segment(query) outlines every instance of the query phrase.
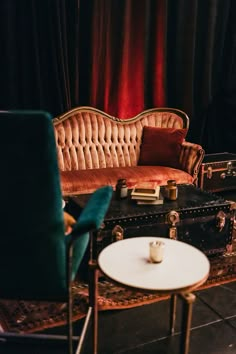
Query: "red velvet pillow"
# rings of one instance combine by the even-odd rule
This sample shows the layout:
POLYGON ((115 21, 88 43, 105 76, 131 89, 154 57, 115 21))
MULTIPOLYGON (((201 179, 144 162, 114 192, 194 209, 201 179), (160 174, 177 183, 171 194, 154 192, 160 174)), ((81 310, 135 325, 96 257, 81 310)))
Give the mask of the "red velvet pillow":
POLYGON ((138 165, 155 165, 166 166, 174 168, 180 168, 179 158, 182 144, 185 137, 187 133, 187 129, 163 128, 152 127, 144 126, 142 136, 142 143, 140 149, 140 155, 138 165))

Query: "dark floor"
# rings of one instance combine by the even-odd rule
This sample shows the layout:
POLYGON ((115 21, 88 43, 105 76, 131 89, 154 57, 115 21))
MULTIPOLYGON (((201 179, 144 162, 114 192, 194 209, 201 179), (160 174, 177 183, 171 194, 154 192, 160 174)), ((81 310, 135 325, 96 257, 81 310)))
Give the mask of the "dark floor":
MULTIPOLYGON (((99 313, 99 354, 175 354, 179 353, 180 324, 181 302, 178 303, 177 316, 176 334, 169 338, 168 334, 169 301, 167 300, 153 304, 127 310, 103 312, 99 313)), ((189 354, 236 354, 236 282, 233 282, 194 292, 197 298, 193 308, 190 347, 189 354)), ((9 342, 0 341, 0 354, 66 354, 66 346, 62 343, 58 345, 54 344, 32 344, 25 341, 17 344, 9 342)), ((91 338, 89 334, 84 349, 84 354, 91 354, 91 338)), ((236 200, 235 194, 228 193, 225 199, 236 200)), ((64 332, 64 328, 57 329, 57 333, 64 332)), ((78 333, 79 324, 76 329, 78 333)))
MULTIPOLYGON (((181 301, 178 305, 177 316, 176 334, 172 337, 168 337, 168 327, 169 301, 165 300, 154 304, 141 306, 137 308, 119 311, 101 312, 99 318, 99 353, 102 354, 177 354, 179 346, 180 317, 181 301)), ((193 310, 190 347, 189 354, 236 354, 236 282, 226 284, 195 292, 197 297, 193 310)), ((41 344, 29 344, 25 341, 19 344, 11 343, 0 343, 0 353, 12 354, 62 354, 66 354, 66 348, 64 344, 57 345, 53 344, 49 345, 41 344)), ((84 350, 84 354, 90 354, 92 353, 90 344, 91 340, 89 335, 86 342, 84 350)))
MULTIPOLYGON (((120 312, 106 313, 101 316, 100 327, 100 353, 105 354, 150 354, 155 353, 162 354, 178 354, 179 340, 180 321, 177 322, 176 331, 176 335, 171 338, 167 337, 168 327, 169 301, 163 301, 158 303, 120 312)), ((236 282, 196 292, 197 298, 193 311, 191 337, 189 354, 221 354, 236 353, 236 282)), ((180 307, 177 313, 180 314, 180 307)), ((88 349, 86 353, 91 353, 88 349)))

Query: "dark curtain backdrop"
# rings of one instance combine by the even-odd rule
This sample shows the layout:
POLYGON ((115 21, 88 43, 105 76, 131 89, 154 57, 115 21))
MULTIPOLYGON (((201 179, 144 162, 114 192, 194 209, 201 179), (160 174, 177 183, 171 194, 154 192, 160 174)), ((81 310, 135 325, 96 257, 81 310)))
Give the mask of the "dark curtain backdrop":
POLYGON ((190 128, 188 140, 202 144, 207 152, 236 151, 234 132, 236 128, 236 27, 235 23, 236 5, 235 0, 49 0, 0 0, 0 38, 1 44, 0 67, 0 109, 42 109, 50 111, 54 117, 78 105, 91 105, 124 119, 137 114, 144 109, 163 106, 176 107, 185 111, 190 117, 190 128))
POLYGON ((78 14, 77 1, 73 0, 19 0, 0 0, 0 41, 1 45, 0 60, 1 75, 0 102, 1 109, 44 109, 49 111, 53 114, 62 112, 70 108, 75 104, 78 99, 78 90, 75 86, 78 67, 76 60, 76 54, 78 37, 77 30, 78 14))

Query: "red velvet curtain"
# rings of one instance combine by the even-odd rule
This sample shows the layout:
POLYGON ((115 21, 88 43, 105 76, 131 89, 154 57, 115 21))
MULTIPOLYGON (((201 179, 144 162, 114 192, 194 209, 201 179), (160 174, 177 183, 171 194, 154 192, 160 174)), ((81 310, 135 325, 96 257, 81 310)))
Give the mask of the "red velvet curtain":
POLYGON ((236 125, 232 115, 236 113, 235 81, 233 78, 236 66, 235 57, 236 49, 235 44, 236 26, 233 18, 236 8, 236 2, 232 0, 114 0, 81 0, 80 22, 81 24, 80 39, 87 36, 88 41, 79 55, 87 54, 82 63, 88 63, 89 57, 89 68, 86 74, 80 71, 83 78, 80 85, 85 91, 80 90, 80 97, 81 101, 101 109, 113 115, 124 119, 135 115, 145 109, 152 107, 166 106, 179 108, 186 112, 190 118, 189 140, 203 145, 207 152, 215 152, 225 150, 236 151, 236 145, 228 127, 229 123, 235 131, 236 125), (89 26, 85 27, 84 18, 91 20, 89 26), (221 122, 224 115, 224 126, 221 122))
POLYGON ((147 31, 151 7, 149 1, 145 1, 129 0, 125 1, 117 0, 95 0, 94 5, 92 19, 92 29, 91 68, 90 87, 91 89, 90 104, 118 117, 123 118, 131 117, 139 113, 146 107, 145 96, 146 89, 145 85, 150 83, 149 91, 151 91, 151 96, 149 97, 150 107, 165 105, 165 42, 163 34, 165 31, 165 20, 166 14, 165 1, 156 1, 155 9, 156 11, 156 18, 155 22, 152 26, 152 39, 151 48, 146 44, 150 42, 147 37, 151 35, 147 31), (147 79, 151 72, 151 80, 147 79))

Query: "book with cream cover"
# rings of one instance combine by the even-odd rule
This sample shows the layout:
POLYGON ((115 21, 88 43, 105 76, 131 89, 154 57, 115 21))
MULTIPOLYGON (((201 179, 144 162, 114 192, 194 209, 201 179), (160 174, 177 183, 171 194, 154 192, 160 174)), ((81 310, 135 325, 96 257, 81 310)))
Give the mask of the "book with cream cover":
POLYGON ((131 199, 142 199, 155 200, 159 198, 160 188, 155 182, 141 182, 143 183, 138 183, 134 188, 131 193, 131 199))
POLYGON ((163 204, 164 199, 161 193, 160 192, 159 198, 155 199, 157 200, 152 200, 142 199, 144 200, 138 199, 136 200, 138 205, 159 205, 163 204))

